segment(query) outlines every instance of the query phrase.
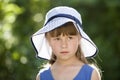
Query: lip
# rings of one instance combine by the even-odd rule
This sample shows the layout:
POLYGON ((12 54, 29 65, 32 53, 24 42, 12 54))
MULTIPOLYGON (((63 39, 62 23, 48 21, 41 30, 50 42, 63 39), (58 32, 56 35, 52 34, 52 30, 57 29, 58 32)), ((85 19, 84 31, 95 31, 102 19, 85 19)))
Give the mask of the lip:
POLYGON ((62 51, 59 53, 64 54, 68 54, 70 52, 66 51, 62 51))

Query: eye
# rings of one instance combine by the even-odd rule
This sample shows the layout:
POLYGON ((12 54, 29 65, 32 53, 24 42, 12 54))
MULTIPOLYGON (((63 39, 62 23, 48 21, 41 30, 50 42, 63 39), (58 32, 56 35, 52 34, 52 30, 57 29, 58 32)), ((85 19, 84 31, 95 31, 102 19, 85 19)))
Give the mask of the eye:
POLYGON ((57 36, 56 40, 60 40, 59 36, 58 38, 57 36))
POLYGON ((71 36, 68 36, 68 39, 73 39, 75 37, 71 36))
POLYGON ((73 39, 73 37, 71 36, 67 37, 70 39, 73 39))
POLYGON ((54 40, 60 40, 60 38, 59 37, 55 37, 54 40))

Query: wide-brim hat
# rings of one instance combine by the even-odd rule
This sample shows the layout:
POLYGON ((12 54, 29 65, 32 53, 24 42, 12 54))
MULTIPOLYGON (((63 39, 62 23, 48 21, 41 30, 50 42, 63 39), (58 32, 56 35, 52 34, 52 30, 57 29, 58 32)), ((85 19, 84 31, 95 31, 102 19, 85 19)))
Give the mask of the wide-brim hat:
POLYGON ((82 52, 85 57, 94 57, 98 51, 98 48, 96 46, 86 33, 83 31, 82 26, 82 21, 80 13, 73 8, 64 6, 58 6, 60 7, 56 7, 52 9, 49 11, 48 12, 46 15, 45 22, 42 28, 32 35, 31 40, 32 43, 37 53, 37 55, 39 58, 48 59, 48 60, 50 59, 52 54, 52 50, 47 41, 45 35, 45 33, 57 28, 62 26, 63 25, 68 22, 72 22, 80 34, 82 38, 81 37, 80 43, 80 47, 82 52))

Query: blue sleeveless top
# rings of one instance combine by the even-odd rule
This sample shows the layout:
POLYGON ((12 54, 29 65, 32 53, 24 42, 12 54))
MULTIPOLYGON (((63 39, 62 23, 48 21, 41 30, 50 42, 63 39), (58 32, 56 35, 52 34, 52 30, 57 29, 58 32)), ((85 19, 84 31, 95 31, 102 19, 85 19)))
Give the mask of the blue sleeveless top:
MULTIPOLYGON (((88 65, 86 64, 84 65, 83 65, 79 72, 73 80, 91 80, 91 76, 94 69, 88 65)), ((54 79, 51 72, 50 68, 40 73, 40 80, 54 80, 54 79)))

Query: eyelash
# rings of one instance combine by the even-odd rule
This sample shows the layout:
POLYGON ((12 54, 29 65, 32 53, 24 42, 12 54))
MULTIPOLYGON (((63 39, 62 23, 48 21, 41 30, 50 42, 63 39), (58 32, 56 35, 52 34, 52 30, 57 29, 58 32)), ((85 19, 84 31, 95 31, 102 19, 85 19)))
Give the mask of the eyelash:
MULTIPOLYGON (((59 39, 61 38, 58 37, 54 38, 54 40, 61 40, 59 39)), ((68 36, 69 39, 73 39, 73 37, 72 36, 68 36)))
POLYGON ((56 40, 60 40, 60 38, 58 37, 56 38, 54 39, 56 40))
POLYGON ((72 39, 74 38, 70 36, 70 37, 67 38, 72 39))

